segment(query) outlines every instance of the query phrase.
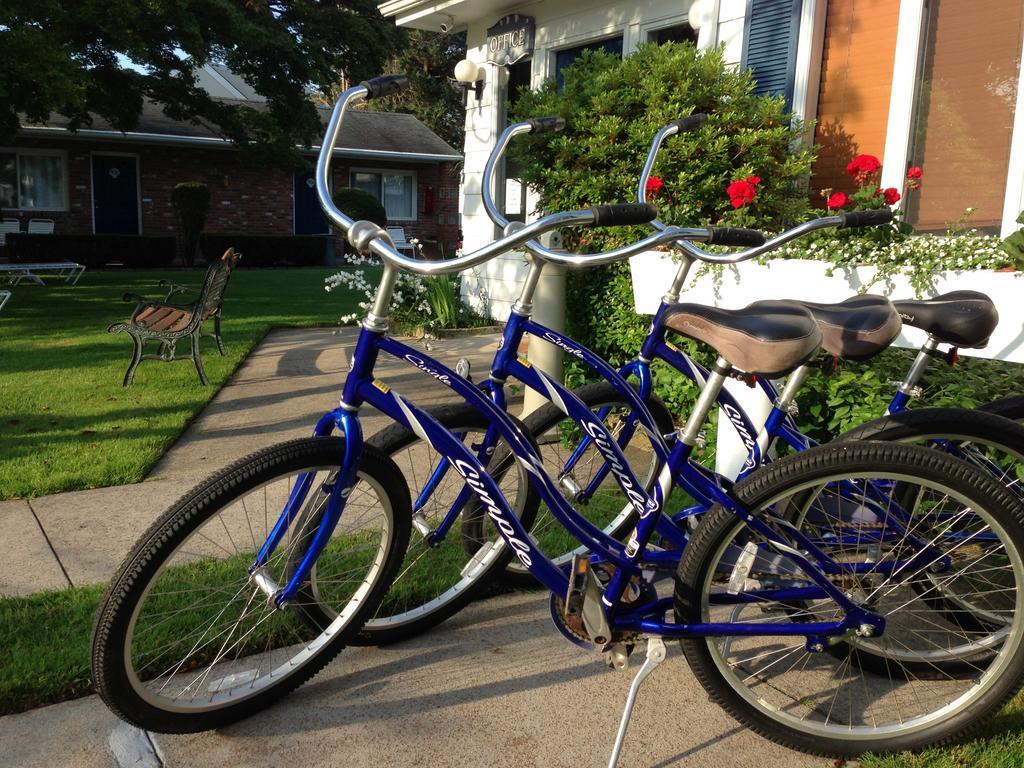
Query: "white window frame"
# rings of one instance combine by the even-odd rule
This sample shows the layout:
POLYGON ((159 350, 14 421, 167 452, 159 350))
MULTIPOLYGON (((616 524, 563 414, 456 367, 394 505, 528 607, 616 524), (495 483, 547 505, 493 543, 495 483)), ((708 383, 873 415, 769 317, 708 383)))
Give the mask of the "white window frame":
POLYGON ((0 147, 0 154, 15 154, 15 169, 18 188, 16 192, 20 204, 20 157, 24 155, 45 156, 59 156, 62 160, 62 182, 61 207, 57 208, 26 207, 21 205, 14 207, 3 207, 3 210, 13 210, 29 212, 67 212, 69 208, 69 173, 67 151, 56 149, 46 149, 7 147, 0 147))
MULTIPOLYGON (((924 9, 923 0, 901 0, 899 12, 890 102, 883 159, 882 186, 903 187, 911 143, 924 9)), ((1012 132, 1000 233, 1001 237, 1007 237, 1019 228, 1016 218, 1024 207, 1024 50, 1022 50, 1022 62, 1018 75, 1017 97, 1012 132)))
POLYGON ((351 167, 349 171, 348 185, 352 187, 354 173, 372 173, 381 175, 381 185, 385 175, 400 175, 410 177, 412 185, 412 218, 392 217, 387 211, 384 199, 383 189, 381 189, 381 203, 385 208, 389 222, 418 222, 419 212, 418 189, 418 179, 416 170, 375 168, 351 167))
MULTIPOLYGON (((637 37, 637 45, 642 44, 649 43, 651 34, 661 30, 685 24, 689 26, 688 13, 682 13, 646 20, 640 24, 637 37)), ((700 30, 695 30, 697 37, 697 46, 699 49, 700 37, 700 30)))

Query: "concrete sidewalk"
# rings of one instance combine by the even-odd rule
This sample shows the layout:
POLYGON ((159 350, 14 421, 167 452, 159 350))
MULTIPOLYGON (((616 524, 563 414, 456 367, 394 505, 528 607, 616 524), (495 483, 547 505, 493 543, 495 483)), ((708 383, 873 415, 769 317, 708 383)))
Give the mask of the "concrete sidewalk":
MULTIPOLYGON (((629 684, 645 655, 638 647, 627 673, 609 671, 598 656, 564 641, 550 623, 546 595, 536 592, 506 595, 475 604, 435 630, 414 640, 384 648, 347 648, 313 680, 274 706, 246 720, 218 731, 182 736, 148 734, 122 725, 95 696, 0 719, 0 764, 22 768, 50 768, 55 765, 95 768, 134 765, 143 768, 234 768, 238 766, 284 766, 366 768, 428 766, 462 768, 543 766, 572 768, 606 765, 629 684)), ((686 666, 676 643, 669 643, 669 657, 642 687, 620 766, 694 766, 782 768, 826 768, 832 762, 792 752, 752 734, 711 703, 686 666)))
MULTIPOLYGON (((0 719, 0 765, 21 768, 137 766, 143 768, 266 766, 458 766, 589 766, 606 764, 630 681, 645 653, 638 648, 629 674, 607 671, 599 657, 565 642, 550 624, 546 595, 538 592, 507 595, 474 605, 426 636, 387 648, 350 648, 311 681, 273 708, 221 731, 186 736, 149 735, 120 723, 95 696, 0 719)), ((0 594, 26 594, 40 589, 107 581, 139 534, 181 494, 206 475, 263 446, 308 434, 319 415, 336 404, 354 333, 325 330, 277 330, 267 337, 141 484, 0 503, 0 524, 9 540, 19 542, 0 562, 0 594)), ((793 753, 749 733, 710 703, 672 643, 669 660, 644 685, 622 759, 622 766, 827 766, 829 762, 793 753)), ((420 404, 439 403, 451 397, 448 389, 404 364, 382 359, 379 377, 420 404)), ((432 342, 430 353, 450 365, 464 355, 483 373, 499 338, 492 333, 432 342)), ((366 413, 363 427, 368 436, 385 424, 382 416, 366 413)))
MULTIPOLYGON (((141 483, 18 500, 0 502, 0 530, 19 544, 0 560, 0 595, 26 595, 39 590, 106 582, 141 533, 179 496, 210 474, 255 450, 289 439, 307 436, 322 413, 336 408, 357 329, 313 329, 278 329, 267 336, 141 483)), ((377 367, 377 376, 421 406, 453 400, 451 390, 407 364, 382 355, 377 367)), ((459 357, 467 357, 478 376, 486 373, 500 337, 493 332, 433 341, 412 343, 447 365, 454 366, 459 357)), ((364 434, 368 437, 388 424, 388 420, 370 409, 362 414, 364 434)))

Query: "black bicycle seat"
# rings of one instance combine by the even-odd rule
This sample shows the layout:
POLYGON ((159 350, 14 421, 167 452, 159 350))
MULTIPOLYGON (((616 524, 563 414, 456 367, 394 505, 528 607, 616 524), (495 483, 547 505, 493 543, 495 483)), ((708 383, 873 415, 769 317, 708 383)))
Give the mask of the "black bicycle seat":
POLYGON ((969 348, 984 347, 998 322, 998 313, 992 301, 987 295, 976 291, 962 290, 947 293, 928 300, 905 300, 892 302, 905 324, 924 330, 942 342, 969 348))

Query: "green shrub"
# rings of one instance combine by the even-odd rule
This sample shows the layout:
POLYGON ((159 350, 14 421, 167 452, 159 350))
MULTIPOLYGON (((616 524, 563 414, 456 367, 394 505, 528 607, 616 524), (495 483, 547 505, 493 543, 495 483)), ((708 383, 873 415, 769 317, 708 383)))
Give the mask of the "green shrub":
POLYGON ((244 257, 237 263, 240 268, 315 266, 323 265, 331 242, 327 235, 263 235, 244 233, 204 233, 201 237, 201 250, 208 261, 218 258, 229 248, 233 248, 244 257))
POLYGON ((182 263, 186 266, 192 266, 199 247, 199 239, 208 215, 210 204, 210 191, 207 185, 201 182, 181 182, 173 188, 171 198, 177 222, 182 263))
POLYGON ((133 269, 165 268, 172 263, 176 255, 176 238, 168 235, 100 234, 65 234, 43 235, 20 233, 13 233, 6 236, 8 257, 14 262, 31 263, 70 261, 80 263, 90 270, 99 269, 109 266, 121 266, 133 269))
MULTIPOLYGON (((663 184, 651 197, 665 222, 694 225, 712 222, 777 228, 803 217, 808 206, 804 183, 809 173, 812 150, 793 148, 803 131, 785 111, 782 97, 754 96, 752 75, 725 65, 721 50, 699 52, 691 45, 669 44, 661 46, 642 46, 626 60, 598 52, 587 53, 564 71, 564 90, 558 94, 553 78, 535 92, 522 94, 515 105, 516 119, 557 114, 567 119, 565 132, 518 139, 512 148, 523 179, 539 192, 541 207, 551 211, 635 200, 637 182, 649 143, 658 129, 668 122, 700 111, 710 115, 704 128, 667 140, 653 173, 663 184), (732 182, 755 178, 753 199, 735 209, 727 189, 732 182)), ((568 282, 568 332, 604 356, 620 363, 636 354, 649 320, 633 313, 628 265, 621 264, 584 271, 568 282)), ((566 231, 567 248, 591 252, 629 242, 649 232, 644 227, 566 231)))
POLYGON ((333 202, 341 211, 355 220, 367 220, 375 223, 382 227, 387 225, 387 216, 384 206, 370 193, 358 188, 345 187, 336 190, 332 196, 333 202))

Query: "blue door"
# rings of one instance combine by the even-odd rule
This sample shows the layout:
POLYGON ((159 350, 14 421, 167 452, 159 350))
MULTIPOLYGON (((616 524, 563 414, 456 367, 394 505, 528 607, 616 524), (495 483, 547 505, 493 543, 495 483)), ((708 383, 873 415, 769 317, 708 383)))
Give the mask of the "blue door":
POLYGON ((137 158, 133 156, 93 154, 92 159, 92 172, 94 232, 100 234, 139 234, 139 200, 137 158))
POLYGON ((302 174, 294 174, 294 234, 327 234, 329 230, 327 220, 320 206, 316 192, 314 174, 311 172, 302 174))

